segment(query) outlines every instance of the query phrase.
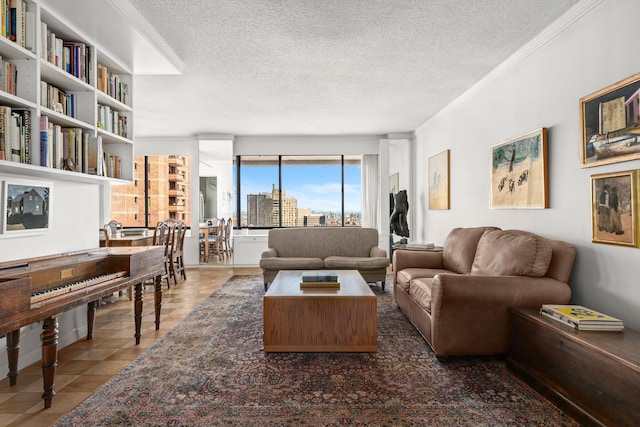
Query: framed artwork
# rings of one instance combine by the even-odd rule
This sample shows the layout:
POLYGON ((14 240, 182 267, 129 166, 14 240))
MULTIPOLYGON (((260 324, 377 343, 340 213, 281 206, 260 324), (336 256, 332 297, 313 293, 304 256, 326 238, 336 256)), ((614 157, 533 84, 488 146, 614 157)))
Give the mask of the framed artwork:
POLYGON ((613 84, 580 99, 581 125, 581 168, 632 160, 640 158, 640 72, 617 83, 613 84))
POLYGON ((605 243, 637 247, 639 246, 638 241, 638 170, 591 175, 592 207, 592 242, 605 243))
POLYGON ((429 158, 428 163, 429 189, 429 209, 434 210, 445 210, 450 208, 449 172, 450 156, 450 150, 446 150, 429 158))
POLYGON ((3 237, 40 234, 50 231, 50 213, 53 182, 19 179, 5 179, 3 183, 2 203, 3 207, 2 231, 3 237))
POLYGON ((547 172, 547 128, 541 128, 534 131, 499 144, 491 148, 491 180, 490 203, 491 208, 548 208, 547 172))
POLYGON ((395 173, 389 177, 389 191, 390 193, 395 195, 399 190, 399 173, 395 173))

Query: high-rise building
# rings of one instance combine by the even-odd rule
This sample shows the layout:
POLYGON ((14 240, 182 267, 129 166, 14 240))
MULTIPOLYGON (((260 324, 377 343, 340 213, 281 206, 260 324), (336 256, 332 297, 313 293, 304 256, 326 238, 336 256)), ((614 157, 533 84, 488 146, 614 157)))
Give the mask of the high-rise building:
MULTIPOLYGON (((148 195, 149 211, 148 225, 153 227, 160 221, 168 219, 182 220, 189 224, 190 216, 190 192, 189 188, 190 176, 190 158, 186 156, 147 156, 148 195)), ((111 190, 111 217, 127 227, 140 227, 145 226, 144 212, 145 194, 145 156, 136 156, 134 160, 133 183, 124 185, 112 185, 111 190)))
POLYGON ((278 227, 281 207, 282 209, 282 227, 293 227, 298 225, 297 199, 293 198, 287 198, 285 190, 279 191, 272 183, 272 189, 271 193, 247 194, 247 226, 252 227, 278 227))
POLYGON ((252 227, 269 227, 273 226, 272 212, 273 206, 271 195, 270 193, 262 193, 258 194, 247 194, 247 226, 252 227))

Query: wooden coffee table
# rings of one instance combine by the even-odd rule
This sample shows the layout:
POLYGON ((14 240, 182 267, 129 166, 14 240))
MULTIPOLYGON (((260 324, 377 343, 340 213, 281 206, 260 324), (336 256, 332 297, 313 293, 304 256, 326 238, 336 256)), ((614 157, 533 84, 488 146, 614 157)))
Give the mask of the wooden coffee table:
POLYGON ((264 310, 264 352, 377 352, 377 298, 357 270, 337 270, 340 283, 340 289, 329 289, 317 288, 300 290, 302 271, 280 271, 263 298, 264 310))

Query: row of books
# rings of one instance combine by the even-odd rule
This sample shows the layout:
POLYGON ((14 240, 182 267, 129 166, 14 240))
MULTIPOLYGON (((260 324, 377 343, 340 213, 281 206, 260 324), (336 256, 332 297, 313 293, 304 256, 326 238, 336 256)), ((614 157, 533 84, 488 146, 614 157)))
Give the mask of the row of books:
POLYGON ((0 106, 0 160, 7 160, 20 163, 31 163, 31 111, 28 109, 13 109, 8 106, 0 106))
POLYGON ((105 130, 126 138, 128 134, 127 123, 127 117, 117 111, 106 105, 98 104, 98 121, 97 126, 105 130))
POLYGON ((0 55, 0 89, 15 96, 17 90, 18 76, 18 68, 10 62, 5 60, 0 55))
POLYGON ((67 93, 63 90, 45 81, 40 81, 41 97, 41 105, 59 113, 63 114, 69 117, 76 118, 76 95, 72 93, 67 93))
POLYGON ((46 22, 41 22, 41 41, 43 48, 41 52, 41 57, 57 67, 69 73, 84 82, 92 85, 91 78, 92 70, 91 65, 92 61, 91 57, 92 53, 91 47, 82 42, 74 41, 66 41, 56 35, 48 26, 46 22))
POLYGON ((2 36, 15 42, 22 47, 35 53, 35 43, 36 17, 34 12, 27 9, 27 0, 0 0, 0 17, 1 21, 0 30, 2 36))
POLYGON ((110 71, 107 67, 101 64, 97 64, 97 83, 96 85, 97 89, 103 92, 121 102, 129 106, 129 85, 123 82, 118 74, 110 71))
POLYGON ((541 307, 540 312, 542 315, 571 327, 577 330, 590 331, 620 331, 624 329, 623 321, 613 317, 585 307, 580 305, 556 305, 546 304, 541 307))
POLYGON ((88 173, 89 169, 89 155, 90 137, 88 133, 81 128, 65 127, 49 122, 48 116, 40 116, 40 166, 53 168, 70 170, 79 172, 88 173))

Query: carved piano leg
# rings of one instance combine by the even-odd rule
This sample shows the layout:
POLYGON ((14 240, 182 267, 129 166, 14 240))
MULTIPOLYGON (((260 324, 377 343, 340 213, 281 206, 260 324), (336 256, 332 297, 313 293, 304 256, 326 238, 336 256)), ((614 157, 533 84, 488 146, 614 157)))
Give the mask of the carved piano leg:
POLYGON ((18 368, 19 353, 20 335, 20 329, 7 333, 6 338, 6 345, 7 349, 8 365, 9 371, 7 376, 10 378, 10 386, 14 386, 17 382, 18 368))
POLYGON ((155 329, 159 331, 160 323, 161 308, 162 300, 162 276, 156 276, 155 283, 154 301, 155 303, 154 307, 155 313, 155 329))
POLYGON ((58 325, 56 317, 50 317, 44 320, 43 327, 43 331, 41 335, 42 347, 42 364, 44 391, 42 396, 45 408, 50 408, 52 403, 52 399, 55 394, 54 387, 54 380, 57 363, 58 325))
POLYGON ((141 326, 143 306, 143 283, 136 283, 135 286, 134 311, 135 333, 136 346, 140 343, 141 333, 141 326))
POLYGON ((93 331, 95 324, 95 315, 96 309, 100 301, 92 301, 88 303, 87 308, 87 330, 88 328, 87 336, 87 340, 91 340, 93 337, 93 331))

